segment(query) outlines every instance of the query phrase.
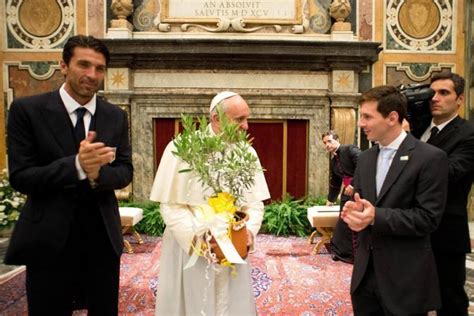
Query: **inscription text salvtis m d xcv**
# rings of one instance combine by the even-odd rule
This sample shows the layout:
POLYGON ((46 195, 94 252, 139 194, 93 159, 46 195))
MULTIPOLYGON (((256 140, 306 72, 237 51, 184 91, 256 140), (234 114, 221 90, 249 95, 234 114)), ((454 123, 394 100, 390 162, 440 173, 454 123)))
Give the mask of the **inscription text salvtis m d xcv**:
POLYGON ((161 0, 168 1, 168 16, 164 19, 178 20, 183 20, 208 19, 210 20, 222 18, 228 19, 241 18, 247 20, 292 20, 296 19, 296 10, 297 6, 294 0, 239 0, 235 1, 229 0, 161 0))

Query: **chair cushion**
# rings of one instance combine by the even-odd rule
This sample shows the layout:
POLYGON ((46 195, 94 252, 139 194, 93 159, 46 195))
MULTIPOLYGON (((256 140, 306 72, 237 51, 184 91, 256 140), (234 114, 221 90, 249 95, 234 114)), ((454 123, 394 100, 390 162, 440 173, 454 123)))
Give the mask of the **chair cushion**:
POLYGON ((340 205, 335 205, 333 206, 316 206, 308 208, 307 213, 307 217, 312 227, 335 227, 337 221, 339 217, 339 213, 340 205))
POLYGON ((119 207, 119 211, 121 219, 122 226, 133 226, 139 222, 143 217, 143 211, 141 208, 133 207, 119 207))

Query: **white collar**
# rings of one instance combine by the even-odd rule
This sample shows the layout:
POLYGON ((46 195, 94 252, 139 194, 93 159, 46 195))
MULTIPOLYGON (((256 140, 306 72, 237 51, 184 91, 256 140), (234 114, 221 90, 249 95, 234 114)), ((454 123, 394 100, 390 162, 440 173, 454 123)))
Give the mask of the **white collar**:
POLYGON ((434 124, 433 120, 432 119, 431 123, 429 127, 429 131, 430 130, 434 127, 436 126, 438 128, 438 132, 439 132, 447 125, 459 115, 455 115, 454 117, 443 123, 438 125, 434 124))
POLYGON ((60 96, 64 104, 66 109, 70 116, 77 108, 78 108, 82 106, 86 108, 89 111, 92 116, 95 114, 96 108, 96 94, 94 94, 90 101, 83 105, 80 104, 74 99, 69 95, 65 89, 65 84, 63 84, 59 90, 60 96))
POLYGON ((381 149, 384 148, 388 148, 396 150, 398 150, 398 149, 405 138, 406 138, 407 134, 404 130, 402 130, 399 136, 389 144, 387 146, 383 146, 379 144, 379 148, 381 149))

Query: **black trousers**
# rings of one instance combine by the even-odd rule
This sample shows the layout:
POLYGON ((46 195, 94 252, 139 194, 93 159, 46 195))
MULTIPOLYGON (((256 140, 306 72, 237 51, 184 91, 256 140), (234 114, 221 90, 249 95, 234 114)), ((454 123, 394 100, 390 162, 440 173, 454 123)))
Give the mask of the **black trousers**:
MULTIPOLYGON (((381 293, 378 287, 372 260, 372 255, 369 259, 369 263, 365 274, 359 286, 351 296, 354 314, 356 316, 395 316, 396 314, 391 313, 384 304, 382 298, 381 293)), ((427 312, 416 314, 402 315, 405 316, 426 316, 428 311, 427 312)))
MULTIPOLYGON (((353 236, 353 232, 343 220, 339 217, 339 218, 336 224, 330 243, 331 248, 331 252, 339 258, 348 261, 353 261, 354 255, 353 250, 355 247, 355 236, 353 236)), ((341 203, 340 214, 344 205, 344 204, 351 198, 343 194, 341 197, 341 203)))
POLYGON ((101 215, 97 207, 87 209, 83 208, 78 210, 79 215, 75 217, 71 227, 71 233, 63 252, 53 264, 34 264, 26 266, 26 286, 29 315, 33 316, 54 315, 71 315, 73 310, 80 309, 88 309, 88 315, 118 315, 118 307, 120 258, 113 249, 103 223, 101 215))
POLYGON ((464 288, 466 277, 466 266, 465 268, 466 257, 466 253, 440 253, 434 252, 440 286, 442 304, 442 308, 436 312, 438 316, 442 316, 447 315, 451 316, 464 315, 468 315, 469 300, 464 288))
POLYGON ((340 217, 337 222, 330 242, 331 246, 331 250, 338 258, 345 259, 349 261, 353 261, 354 256, 353 251, 353 242, 354 244, 353 236, 353 232, 343 220, 340 217))

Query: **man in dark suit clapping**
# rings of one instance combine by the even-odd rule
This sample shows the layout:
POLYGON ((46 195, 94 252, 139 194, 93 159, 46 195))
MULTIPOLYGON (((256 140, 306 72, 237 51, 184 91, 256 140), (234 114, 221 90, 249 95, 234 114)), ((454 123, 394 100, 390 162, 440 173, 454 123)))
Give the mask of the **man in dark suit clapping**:
MULTIPOLYGON (((347 145, 341 145, 339 141, 339 137, 334 131, 330 130, 322 135, 322 140, 327 152, 331 155, 330 166, 330 176, 329 191, 326 205, 334 205, 342 189, 342 193, 340 199, 341 211, 344 204, 350 199, 353 194, 352 180, 360 152, 359 148, 353 144, 347 145)), ((330 243, 326 245, 329 252, 333 254, 333 259, 342 261, 348 263, 353 263, 353 245, 354 247, 353 233, 348 227, 345 222, 339 219, 337 223, 330 243)))
POLYGON ((26 264, 26 286, 29 315, 71 315, 74 309, 87 309, 89 315, 118 315, 118 301, 120 260, 123 247, 120 218, 114 190, 123 188, 131 182, 133 171, 128 133, 128 119, 125 111, 97 97, 96 93, 102 84, 109 59, 109 51, 102 42, 92 37, 79 35, 69 38, 63 50, 63 59, 60 66, 66 81, 59 90, 15 100, 11 105, 8 117, 8 155, 10 182, 13 188, 27 195, 27 199, 14 230, 5 259, 6 264, 26 264))
POLYGON ((361 153, 354 177, 354 201, 348 201, 343 208, 342 218, 352 230, 359 232, 351 284, 351 296, 355 315, 425 315, 429 311, 439 308, 441 304, 438 280, 434 257, 430 242, 430 234, 437 228, 443 213, 447 192, 448 161, 445 152, 418 140, 403 130, 402 122, 406 115, 406 98, 393 86, 378 86, 367 91, 361 95, 359 124, 370 141, 378 144, 361 153))
POLYGON ((432 234, 431 241, 435 256, 440 284, 442 303, 442 308, 437 311, 438 316, 443 315, 467 315, 469 303, 464 287, 466 276, 465 262, 467 253, 471 252, 467 210, 468 197, 474 177, 474 125, 459 117, 458 113, 464 101, 464 90, 465 82, 463 78, 454 73, 441 73, 433 76, 431 80, 431 87, 435 93, 430 104, 431 113, 433 117, 431 124, 420 139, 441 149, 447 153, 449 162, 449 176, 448 193, 446 207, 439 228, 432 234))

